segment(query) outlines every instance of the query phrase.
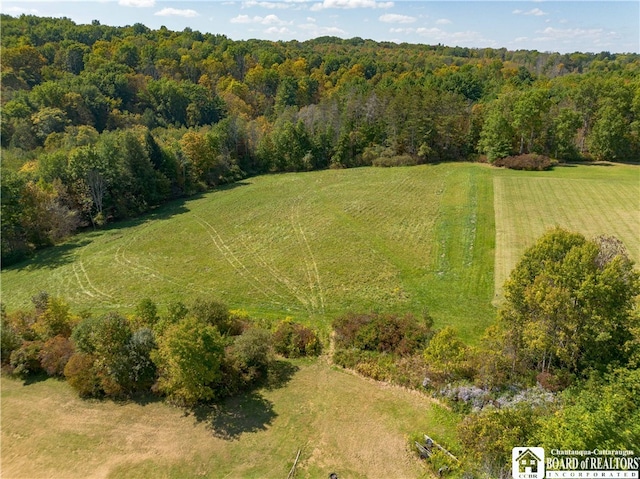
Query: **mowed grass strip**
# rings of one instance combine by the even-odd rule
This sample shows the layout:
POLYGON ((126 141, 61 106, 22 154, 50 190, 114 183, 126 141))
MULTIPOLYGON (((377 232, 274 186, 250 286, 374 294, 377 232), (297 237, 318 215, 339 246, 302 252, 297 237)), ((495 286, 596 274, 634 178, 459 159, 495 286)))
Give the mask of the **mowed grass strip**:
POLYGON ((159 209, 151 216, 77 236, 65 244, 39 253, 34 259, 3 271, 3 300, 9 309, 29 306, 31 297, 42 290, 68 299, 74 309, 131 311, 139 300, 149 296, 162 307, 172 301, 189 301, 202 296, 218 299, 233 308, 244 308, 254 315, 282 318, 286 316, 323 325, 346 311, 432 312, 439 325, 455 324, 467 338, 492 320, 493 216, 491 170, 479 164, 448 164, 401 168, 367 168, 262 176, 183 202, 178 202, 159 209))
POLYGON ((584 234, 588 238, 603 235, 613 235, 622 240, 636 264, 640 263, 640 167, 627 165, 580 165, 573 167, 561 167, 549 172, 535 172, 497 171, 494 179, 496 231, 495 279, 496 302, 500 300, 504 282, 526 248, 549 229, 557 226, 584 234))
POLYGON ((2 476, 8 479, 141 478, 282 478, 287 476, 298 450, 302 449, 295 478, 327 477, 331 471, 348 478, 392 477, 397 479, 428 477, 423 465, 407 448, 407 435, 422 431, 456 450, 454 431, 459 417, 417 393, 373 382, 333 368, 321 361, 301 362, 289 382, 279 389, 261 391, 230 400, 219 407, 216 414, 196 417, 160 402, 142 404, 79 400, 66 383, 50 379, 25 386, 17 380, 2 377, 2 476))

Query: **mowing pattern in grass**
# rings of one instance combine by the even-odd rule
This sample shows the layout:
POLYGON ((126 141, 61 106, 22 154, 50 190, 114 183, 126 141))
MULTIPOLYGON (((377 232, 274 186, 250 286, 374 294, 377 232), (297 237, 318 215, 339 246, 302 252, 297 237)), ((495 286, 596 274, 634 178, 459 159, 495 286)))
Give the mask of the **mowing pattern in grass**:
POLYGON ((72 242, 41 253, 32 261, 3 272, 4 300, 10 309, 27 305, 31 296, 41 290, 68 298, 75 308, 130 310, 141 298, 150 297, 162 305, 175 300, 189 301, 197 296, 215 297, 234 307, 243 307, 255 314, 278 316, 288 315, 318 322, 349 310, 421 311, 427 306, 441 324, 456 324, 465 336, 475 336, 492 318, 493 216, 490 169, 467 163, 409 168, 379 169, 372 168, 265 176, 159 210, 153 217, 76 237, 72 242))
POLYGON ((369 381, 331 368, 321 360, 311 364, 303 363, 290 381, 281 388, 240 397, 223 404, 215 413, 200 411, 198 416, 186 416, 178 409, 156 401, 144 405, 79 400, 64 382, 49 380, 25 386, 15 380, 2 377, 2 477, 18 479, 51 477, 56 479, 93 478, 183 478, 187 477, 224 478, 285 478, 290 470, 298 449, 303 448, 295 478, 322 478, 334 471, 341 477, 358 478, 391 477, 398 479, 428 477, 422 465, 407 450, 406 434, 423 431, 456 448, 452 437, 458 417, 415 393, 369 381))
POLYGON ((588 238, 603 234, 616 236, 624 242, 631 256, 638 265, 640 260, 640 167, 616 165, 612 166, 580 166, 569 168, 558 168, 552 172, 534 173, 507 171, 497 172, 494 182, 496 227, 495 284, 497 301, 501 296, 501 290, 504 282, 516 264, 523 251, 548 229, 557 226, 584 234, 588 238))

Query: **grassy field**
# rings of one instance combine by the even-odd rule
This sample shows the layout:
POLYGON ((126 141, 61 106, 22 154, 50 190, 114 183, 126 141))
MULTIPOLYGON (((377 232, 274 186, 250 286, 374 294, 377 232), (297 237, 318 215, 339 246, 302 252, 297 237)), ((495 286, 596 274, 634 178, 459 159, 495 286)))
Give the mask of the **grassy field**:
POLYGON ((212 297, 257 316, 292 317, 322 325, 344 311, 412 311, 419 314, 427 307, 439 324, 455 324, 465 338, 472 339, 492 320, 494 241, 492 171, 486 167, 470 164, 448 164, 413 168, 333 170, 310 173, 263 176, 184 202, 165 206, 150 217, 77 236, 64 245, 41 252, 33 260, 3 271, 3 300, 9 309, 28 306, 32 295, 40 291, 67 298, 74 309, 88 308, 98 312, 110 309, 131 310, 140 299, 150 297, 162 306, 177 299, 187 302, 199 296, 212 297))
MULTIPOLYGON (((472 343, 496 315, 492 300, 524 249, 548 228, 558 225, 588 235, 613 234, 624 240, 633 258, 640 262, 640 168, 629 165, 560 167, 551 172, 516 172, 472 164, 448 164, 410 168, 378 169, 369 168, 259 177, 185 202, 173 203, 144 218, 80 235, 2 273, 2 299, 9 309, 28 306, 32 295, 42 290, 67 298, 75 309, 130 311, 141 298, 150 297, 162 307, 171 301, 207 296, 224 301, 232 308, 244 308, 255 316, 278 317, 290 316, 325 327, 332 318, 348 310, 412 311, 419 314, 426 306, 441 325, 456 325, 466 340, 472 343)), ((144 478, 148 477, 285 478, 299 448, 303 448, 297 478, 325 477, 334 470, 342 477, 425 477, 423 467, 406 452, 406 435, 421 430, 456 448, 454 432, 458 417, 417 394, 376 383, 333 369, 322 360, 295 363, 297 370, 283 386, 234 399, 215 409, 187 415, 160 402, 121 404, 79 400, 64 382, 49 380, 28 385, 2 377, 2 476, 6 478, 144 478)))
POLYGON ((302 449, 296 475, 297 479, 327 477, 330 472, 337 472, 341 478, 370 478, 377 477, 410 478, 428 477, 423 465, 407 451, 407 434, 422 431, 455 448, 453 433, 458 417, 416 393, 370 381, 331 368, 321 360, 311 363, 299 363, 289 382, 277 389, 265 390, 227 402, 214 412, 204 411, 197 415, 188 415, 161 402, 141 404, 79 400, 65 383, 50 379, 25 386, 19 381, 2 377, 2 477, 6 479, 143 478, 286 478, 298 450, 302 449))
POLYGON ((495 170, 494 183, 496 222, 495 296, 499 301, 502 286, 524 250, 548 229, 557 226, 582 233, 588 238, 603 234, 616 236, 623 241, 636 264, 640 264, 640 168, 636 166, 616 165, 603 165, 593 166, 582 165, 571 167, 558 167, 552 172, 522 172, 506 170, 495 170))
POLYGON ((455 325, 466 340, 473 342, 494 317, 494 304, 501 297, 501 286, 524 249, 549 228, 558 225, 590 236, 613 233, 624 241, 636 262, 640 262, 640 167, 615 165, 559 167, 551 172, 523 172, 493 169, 479 164, 445 164, 405 168, 367 168, 257 177, 188 201, 173 203, 144 218, 76 236, 63 245, 40 252, 34 259, 2 272, 2 300, 9 309, 29 306, 31 296, 42 290, 66 298, 75 310, 88 309, 98 312, 114 309, 129 312, 141 298, 150 297, 162 307, 171 301, 189 301, 199 296, 211 297, 255 315, 276 318, 291 317, 325 327, 335 316, 347 311, 410 311, 420 314, 426 307, 436 319, 436 326, 455 325))

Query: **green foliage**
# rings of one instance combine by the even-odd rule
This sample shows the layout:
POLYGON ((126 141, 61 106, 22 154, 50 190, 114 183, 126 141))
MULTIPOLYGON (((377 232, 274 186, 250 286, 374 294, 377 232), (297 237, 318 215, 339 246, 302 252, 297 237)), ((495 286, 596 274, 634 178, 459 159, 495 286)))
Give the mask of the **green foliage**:
POLYGON ((377 353, 373 351, 366 351, 354 349, 336 349, 332 359, 334 363, 342 367, 352 369, 363 376, 371 378, 378 381, 394 382, 402 385, 415 387, 417 384, 404 384, 401 378, 398 364, 395 357, 391 355, 377 353))
POLYGON ((234 336, 240 334, 242 326, 238 320, 230 315, 228 307, 224 304, 217 301, 198 298, 193 303, 189 309, 190 314, 199 321, 212 326, 216 327, 221 334, 234 336))
POLYGON ((640 279, 620 242, 614 239, 588 241, 581 235, 555 229, 543 236, 538 243, 527 250, 505 285, 506 304, 499 314, 506 333, 507 354, 524 369, 537 368, 542 372, 556 368, 578 373, 590 368, 603 369, 611 364, 626 365, 630 356, 629 345, 633 342, 636 317, 633 312, 635 298, 640 292, 640 279))
POLYGON ((43 340, 47 340, 59 335, 68 338, 71 334, 76 318, 72 316, 69 305, 62 298, 48 297, 46 303, 46 307, 37 317, 36 321, 33 325, 34 332, 43 340))
POLYGON ((102 392, 101 381, 96 364, 96 359, 93 355, 79 352, 70 357, 64 369, 64 374, 70 386, 78 392, 79 396, 84 398, 101 396, 102 392))
POLYGON ((0 361, 2 365, 8 364, 10 359, 11 353, 15 350, 19 348, 22 342, 20 336, 11 325, 7 317, 3 307, 2 313, 0 317, 0 361))
POLYGON ((277 353, 289 358, 293 358, 309 356, 316 356, 320 354, 322 347, 321 343, 316 333, 308 327, 287 319, 279 323, 273 335, 273 342, 274 348, 277 353))
POLYGON ((157 346, 154 333, 149 328, 142 328, 134 332, 127 343, 125 349, 126 362, 128 369, 127 379, 126 384, 129 391, 149 391, 156 379, 156 366, 151 359, 151 353, 157 346))
POLYGON ((273 350, 271 332, 255 327, 251 327, 240 335, 235 337, 232 345, 227 348, 222 366, 222 373, 217 382, 216 389, 218 397, 231 396, 243 391, 249 390, 265 382, 268 377, 273 361, 273 350))
POLYGON ((534 154, 523 154, 525 155, 511 156, 494 160, 493 165, 497 167, 504 167, 516 170, 541 171, 550 169, 557 163, 549 158, 542 155, 534 154))
POLYGON ((548 418, 545 411, 537 409, 527 404, 522 404, 515 407, 499 409, 492 408, 486 409, 481 412, 468 415, 458 426, 458 436, 467 453, 467 457, 469 469, 474 469, 491 477, 507 477, 511 468, 511 454, 514 447, 533 443, 535 435, 540 427, 548 418))
POLYGON ((630 159, 631 152, 629 147, 631 143, 629 137, 629 124, 624 115, 616 104, 606 103, 599 109, 597 118, 593 126, 592 134, 589 137, 589 148, 594 158, 599 160, 622 161, 630 159))
POLYGON ((562 408, 556 411, 552 417, 542 422, 536 436, 536 443, 548 449, 553 448, 563 449, 567 448, 587 450, 597 449, 620 450, 629 449, 640 442, 640 370, 618 369, 601 377, 594 375, 586 382, 565 391, 562 395, 562 408))
POLYGON ((17 376, 25 378, 30 375, 39 373, 43 370, 39 359, 39 355, 42 349, 43 343, 42 341, 24 341, 20 346, 20 347, 12 351, 10 357, 10 365, 13 373, 17 376))
POLYGON ((499 109, 495 109, 490 112, 485 121, 480 136, 480 140, 478 144, 479 150, 486 155, 488 160, 493 163, 495 160, 509 156, 513 151, 512 145, 514 134, 508 121, 499 109))
POLYGON ((150 359, 150 355, 155 346, 155 337, 150 329, 141 329, 132 333, 129 321, 118 313, 109 313, 97 318, 89 317, 82 320, 73 331, 71 338, 77 351, 84 355, 82 361, 73 365, 73 374, 86 378, 95 374, 99 377, 100 394, 115 397, 124 396, 140 390, 148 390, 155 378, 155 368, 150 359), (83 373, 78 370, 83 364, 87 364, 87 357, 94 358, 89 372, 83 373))
POLYGON ((136 306, 134 318, 136 329, 145 328, 153 329, 156 324, 159 320, 158 312, 156 304, 150 298, 144 298, 136 306))
POLYGON ((604 61, 594 54, 560 54, 486 49, 482 52, 438 46, 379 43, 331 38, 301 42, 231 41, 212 34, 150 29, 144 26, 115 28, 101 25, 76 25, 67 19, 4 16, 3 21, 3 86, 7 102, 2 106, 1 145, 19 159, 27 155, 34 167, 20 172, 21 182, 3 174, 2 265, 21 260, 32 251, 58 242, 81 226, 96 226, 140 215, 167 201, 259 173, 353 167, 365 165, 392 166, 472 159, 480 152, 491 162, 517 152, 541 154, 562 160, 581 159, 632 160, 640 150, 638 84, 634 76, 640 69, 637 55, 612 56, 604 61), (384 155, 371 155, 380 147, 384 155))
POLYGON ((432 337, 424 351, 423 355, 427 368, 438 377, 445 379, 458 379, 472 376, 473 372, 471 362, 471 353, 468 347, 459 337, 455 329, 448 326, 437 332, 432 337))
POLYGON ((219 332, 215 327, 193 317, 187 317, 180 322, 169 327, 158 340, 158 349, 152 352, 152 359, 158 368, 159 374, 157 389, 168 397, 170 401, 186 406, 192 406, 198 403, 214 399, 217 393, 214 386, 221 373, 221 365, 224 353, 224 344, 219 332))
MULTIPOLYGON (((379 157, 372 161, 372 166, 381 167, 413 166, 417 164, 417 160, 409 155, 400 155, 402 156, 383 157, 379 157)), ((423 154, 420 156, 429 156, 424 153, 424 150, 420 150, 423 154)))

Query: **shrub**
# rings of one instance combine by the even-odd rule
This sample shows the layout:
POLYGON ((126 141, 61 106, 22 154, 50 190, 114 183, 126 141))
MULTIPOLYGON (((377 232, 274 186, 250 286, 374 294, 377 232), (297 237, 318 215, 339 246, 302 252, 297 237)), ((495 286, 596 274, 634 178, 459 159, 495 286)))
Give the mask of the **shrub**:
POLYGON ((273 340, 274 348, 277 353, 289 358, 293 358, 319 355, 321 351, 321 344, 315 332, 306 326, 287 320, 285 320, 280 323, 273 336, 273 340))
POLYGON ((217 327, 222 335, 236 336, 242 333, 242 323, 235 318, 231 316, 227 306, 220 302, 201 299, 196 299, 190 309, 190 314, 200 321, 211 325, 217 327))
POLYGON ((0 334, 0 356, 1 364, 5 365, 9 363, 10 357, 12 352, 20 347, 21 343, 21 340, 19 335, 9 323, 4 315, 1 317, 0 334))
POLYGON ((422 349, 429 339, 430 333, 426 320, 421 321, 410 314, 402 316, 390 314, 373 314, 349 314, 338 318, 334 321, 333 326, 336 336, 336 346, 340 348, 354 348, 366 351, 373 351, 403 355, 409 355, 417 350, 422 349))
MULTIPOLYGON (((37 319, 35 313, 31 311, 18 310, 6 315, 6 322, 19 338, 26 341, 32 341, 38 339, 36 334, 33 329, 33 326, 37 319)), ((4 327, 3 332, 4 334, 4 327)))
POLYGON ((95 366, 95 358, 93 355, 80 352, 72 355, 64 368, 64 374, 70 386, 77 391, 80 396, 84 398, 89 397, 97 397, 102 395, 101 381, 95 366))
POLYGON ((193 406, 200 402, 210 400, 216 396, 215 385, 221 374, 221 366, 224 356, 224 342, 217 328, 193 317, 187 317, 179 323, 169 327, 158 341, 158 349, 152 351, 151 356, 158 368, 159 374, 157 389, 168 396, 172 402, 185 406, 193 406))
POLYGON ((256 328, 252 328, 236 338, 231 350, 232 355, 235 359, 239 369, 246 372, 251 370, 259 372, 261 374, 267 372, 268 366, 271 359, 271 353, 272 349, 271 342, 271 335, 267 330, 256 328))
POLYGON ((247 330, 241 335, 236 337, 232 345, 228 347, 221 367, 222 373, 217 386, 217 390, 222 392, 222 395, 229 396, 251 388, 257 385, 267 378, 270 364, 272 363, 272 341, 270 332, 260 328, 252 328, 247 330))
POLYGON ((450 327, 445 327, 433 336, 423 354, 425 360, 428 368, 434 374, 436 379, 444 380, 466 378, 473 378, 473 372, 471 360, 471 351, 457 335, 456 331, 450 327))
POLYGON ((155 338, 153 332, 146 327, 132 333, 128 320, 117 313, 109 313, 99 318, 87 318, 80 322, 73 332, 71 337, 78 352, 84 353, 95 358, 95 373, 99 376, 100 387, 106 395, 116 397, 147 389, 154 383, 156 370, 153 362, 150 358, 150 353, 155 347, 155 338))
POLYGON ((557 164, 557 161, 551 159, 545 156, 537 154, 522 154, 524 155, 511 156, 498 159, 493 162, 493 165, 499 167, 503 167, 516 170, 541 171, 550 169, 557 164))
POLYGON ((371 360, 358 363, 355 368, 356 372, 366 377, 379 381, 392 381, 395 375, 396 370, 394 360, 391 356, 385 355, 375 355, 371 360))
POLYGON ((127 389, 130 391, 142 391, 150 389, 156 379, 156 366, 151 359, 151 353, 157 346, 153 332, 147 328, 143 328, 133 333, 125 347, 126 363, 128 366, 128 374, 127 389))
POLYGON ((44 311, 38 314, 37 320, 33 325, 33 329, 41 339, 46 340, 54 337, 60 335, 68 338, 71 334, 75 319, 71 314, 68 304, 63 299, 52 297, 48 297, 44 311))
POLYGON ((42 372, 42 368, 39 359, 39 354, 42 348, 43 344, 41 341, 24 341, 20 347, 12 352, 10 358, 10 363, 14 374, 20 377, 26 377, 30 375, 42 372))
POLYGON ((158 321, 157 305, 150 299, 146 298, 140 301, 136 306, 135 313, 133 320, 134 323, 137 328, 153 328, 158 321))
POLYGON ((516 407, 503 409, 485 408, 482 412, 469 415, 458 425, 458 436, 467 453, 469 461, 478 467, 482 468, 489 477, 511 477, 510 470, 512 448, 518 446, 531 443, 535 433, 540 429, 540 425, 546 422, 550 423, 554 421, 545 421, 547 411, 525 404, 521 404, 516 407))
POLYGON ((74 354, 74 349, 73 344, 68 338, 58 335, 45 342, 38 356, 42 367, 49 376, 64 376, 64 369, 71 356, 74 354))

